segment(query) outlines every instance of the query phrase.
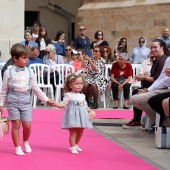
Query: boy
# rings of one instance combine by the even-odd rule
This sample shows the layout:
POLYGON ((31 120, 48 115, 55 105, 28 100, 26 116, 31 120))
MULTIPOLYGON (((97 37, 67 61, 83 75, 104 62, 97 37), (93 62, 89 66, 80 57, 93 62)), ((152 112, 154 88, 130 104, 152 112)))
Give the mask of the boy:
POLYGON ((20 155, 25 155, 21 147, 20 140, 20 127, 22 123, 23 131, 23 143, 25 151, 26 152, 31 152, 32 150, 28 142, 31 132, 31 109, 32 111, 31 104, 31 100, 30 89, 32 89, 34 93, 41 101, 46 102, 50 105, 51 105, 55 102, 54 101, 48 98, 42 90, 37 86, 36 76, 33 72, 33 71, 26 67, 28 60, 29 48, 26 47, 21 44, 16 44, 12 46, 11 51, 11 56, 15 64, 5 71, 3 79, 2 89, 0 93, 0 112, 4 111, 3 110, 3 106, 6 104, 8 112, 9 119, 11 120, 12 126, 12 138, 15 148, 15 154, 20 155))

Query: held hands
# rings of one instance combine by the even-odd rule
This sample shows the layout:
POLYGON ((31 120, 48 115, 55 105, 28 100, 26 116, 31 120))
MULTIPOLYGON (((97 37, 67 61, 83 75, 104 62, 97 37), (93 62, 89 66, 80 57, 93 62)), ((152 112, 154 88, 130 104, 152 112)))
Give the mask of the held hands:
POLYGON ((118 83, 120 84, 118 84, 118 89, 121 90, 123 89, 123 84, 118 83))
POLYGON ((53 106, 55 105, 55 101, 51 99, 50 98, 47 102, 48 105, 53 106))

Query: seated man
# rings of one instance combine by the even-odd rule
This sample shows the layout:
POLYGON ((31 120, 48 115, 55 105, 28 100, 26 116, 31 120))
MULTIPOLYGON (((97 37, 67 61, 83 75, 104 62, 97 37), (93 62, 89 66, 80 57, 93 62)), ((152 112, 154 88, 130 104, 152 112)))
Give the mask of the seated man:
POLYGON ((34 46, 32 47, 31 48, 30 55, 28 59, 28 63, 26 67, 29 67, 30 64, 40 63, 41 65, 43 63, 41 59, 39 57, 38 59, 39 53, 39 47, 38 46, 34 46))

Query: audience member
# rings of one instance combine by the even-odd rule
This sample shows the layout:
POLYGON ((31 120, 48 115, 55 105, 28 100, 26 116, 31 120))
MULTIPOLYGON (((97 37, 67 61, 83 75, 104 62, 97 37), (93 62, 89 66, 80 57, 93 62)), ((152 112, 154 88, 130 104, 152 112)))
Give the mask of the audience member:
POLYGON ((112 68, 110 72, 110 79, 112 82, 112 90, 114 102, 114 106, 113 109, 117 109, 118 107, 118 94, 119 90, 123 90, 124 100, 124 109, 129 109, 128 104, 129 97, 130 91, 130 85, 129 83, 131 79, 132 73, 132 68, 131 64, 126 62, 126 61, 128 58, 127 54, 125 53, 121 53, 117 62, 115 62, 112 64, 112 68))
MULTIPOLYGON (((167 91, 167 89, 163 89, 169 87, 167 86, 168 84, 170 85, 168 81, 163 79, 166 76, 163 76, 165 68, 167 68, 168 59, 169 53, 169 51, 167 45, 163 41, 159 39, 156 39, 152 41, 151 46, 151 51, 152 55, 156 57, 157 59, 155 60, 152 68, 155 67, 155 69, 157 72, 154 77, 145 77, 146 80, 153 79, 154 82, 149 88, 139 89, 137 95, 133 95, 130 99, 131 104, 136 108, 145 112, 154 123, 155 121, 155 111, 148 105, 148 101, 151 97, 156 95, 167 91), (160 71, 162 73, 159 75, 160 71), (160 75, 159 76, 159 77, 156 76, 160 75)), ((134 119, 128 123, 124 124, 123 127, 123 128, 132 129, 141 129, 141 113, 134 115, 134 119)))
MULTIPOLYGON (((55 95, 55 89, 53 72, 56 71, 53 68, 55 64, 64 64, 63 57, 60 55, 56 55, 56 49, 54 45, 53 44, 49 44, 46 48, 46 54, 43 58, 43 63, 49 65, 51 70, 49 71, 51 72, 50 75, 50 82, 53 86, 54 92, 55 95)), ((46 81, 46 74, 44 74, 44 81, 46 81)), ((58 77, 56 77, 56 80, 58 80, 58 77)), ((58 76, 57 72, 56 75, 57 76, 58 76)))
POLYGON ((88 36, 86 36, 85 32, 86 34, 86 31, 85 26, 81 25, 79 28, 79 35, 75 38, 72 47, 73 45, 73 49, 83 49, 85 50, 85 54, 89 56, 90 57, 91 57, 90 46, 90 41, 88 36))
POLYGON ((28 63, 26 67, 29 67, 30 64, 34 64, 38 63, 42 64, 42 61, 39 57, 38 59, 39 51, 39 47, 37 46, 35 46, 31 48, 30 54, 28 59, 28 63))
POLYGON ((139 43, 138 47, 135 47, 132 51, 132 53, 130 57, 130 61, 134 64, 141 64, 145 59, 149 57, 150 51, 150 49, 146 47, 146 38, 142 37, 140 37, 138 41, 138 45, 139 43))
POLYGON ((65 35, 64 31, 60 30, 61 31, 58 31, 54 39, 53 41, 52 39, 52 43, 56 48, 56 54, 62 53, 66 54, 66 46, 65 42, 64 38, 65 40, 65 35))
POLYGON ((170 47, 170 32, 169 28, 164 28, 162 32, 162 36, 158 37, 160 38, 157 38, 163 40, 166 44, 169 49, 170 47))
POLYGON ((102 49, 102 56, 105 60, 107 65, 108 64, 109 64, 113 62, 114 60, 112 54, 112 49, 108 46, 103 46, 102 49))
POLYGON ((94 35, 95 41, 92 42, 90 46, 91 49, 94 49, 96 45, 97 46, 102 46, 100 47, 105 46, 109 46, 109 43, 103 39, 104 37, 103 36, 103 32, 100 30, 96 31, 96 33, 94 35))
POLYGON ((48 35, 47 28, 43 26, 44 27, 41 27, 39 31, 39 35, 37 39, 36 38, 36 43, 37 41, 38 45, 40 48, 39 58, 42 59, 44 59, 42 58, 46 55, 46 51, 45 51, 47 46, 52 43, 51 42, 51 41, 48 35))
POLYGON ((38 37, 39 33, 39 30, 41 26, 41 23, 39 21, 35 21, 33 24, 33 34, 32 32, 33 41, 35 42, 38 37))
POLYGON ((32 31, 30 30, 26 30, 24 34, 24 36, 25 40, 20 43, 21 44, 25 46, 30 47, 30 48, 34 46, 38 46, 38 44, 36 42, 32 41, 32 31))
POLYGON ((121 38, 117 47, 117 50, 118 56, 122 53, 127 53, 128 55, 127 44, 127 39, 123 37, 124 38, 121 38))
MULTIPOLYGON (((101 47, 97 45, 93 51, 93 56, 90 58, 87 56, 84 57, 86 61, 85 62, 85 67, 88 69, 88 73, 87 73, 84 86, 83 91, 87 99, 88 99, 88 87, 91 87, 92 91, 92 92, 94 103, 91 107, 93 109, 97 109, 98 107, 98 93, 104 93, 106 89, 107 85, 107 81, 105 78, 104 73, 105 65, 106 61, 101 57, 101 47)), ((89 101, 87 100, 88 101, 89 104, 89 101)))
POLYGON ((73 63, 72 56, 72 55, 76 55, 77 53, 77 51, 75 50, 73 51, 70 45, 67 45, 65 50, 66 52, 66 56, 64 62, 64 64, 72 64, 73 63))

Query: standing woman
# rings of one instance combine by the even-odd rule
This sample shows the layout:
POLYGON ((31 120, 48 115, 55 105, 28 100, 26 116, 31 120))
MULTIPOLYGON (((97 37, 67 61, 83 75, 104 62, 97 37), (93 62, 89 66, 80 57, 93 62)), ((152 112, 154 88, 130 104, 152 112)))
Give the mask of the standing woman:
POLYGON ((94 104, 90 107, 93 109, 98 109, 98 102, 97 104, 98 98, 98 94, 99 92, 104 93, 106 89, 107 85, 107 81, 104 76, 105 66, 106 61, 101 57, 101 48, 100 46, 96 46, 93 51, 93 55, 90 59, 88 56, 85 56, 85 66, 88 70, 88 72, 86 76, 86 81, 84 85, 83 91, 87 99, 88 97, 88 87, 91 87, 92 91, 93 98, 94 100, 94 104))
POLYGON ((36 41, 38 44, 40 48, 39 58, 42 59, 43 59, 43 58, 46 54, 45 49, 46 51, 46 46, 51 43, 51 41, 48 36, 47 28, 43 26, 44 27, 41 27, 39 31, 39 35, 37 39, 36 40, 36 41))
POLYGON ((32 31, 30 30, 26 30, 24 36, 25 40, 20 43, 21 44, 25 46, 30 47, 30 48, 34 46, 38 46, 38 44, 36 42, 32 41, 32 31))
POLYGON ((118 56, 122 53, 127 53, 128 55, 127 44, 127 39, 123 37, 124 38, 121 38, 117 47, 117 50, 118 56))
POLYGON ((54 39, 53 41, 52 39, 52 43, 56 48, 56 54, 62 53, 66 54, 65 49, 66 51, 66 46, 65 42, 64 38, 65 40, 65 35, 64 31, 60 30, 61 31, 58 31, 54 39))
POLYGON ((135 47, 132 51, 132 53, 130 57, 130 61, 134 64, 142 64, 142 63, 145 59, 149 58, 150 50, 150 49, 146 47, 146 38, 142 37, 140 37, 138 41, 138 45, 139 43, 138 47, 135 47))
POLYGON ((96 45, 97 46, 102 46, 100 47, 105 46, 109 46, 109 43, 103 39, 103 32, 100 30, 98 30, 94 35, 95 41, 92 42, 90 46, 91 49, 94 49, 96 45))

